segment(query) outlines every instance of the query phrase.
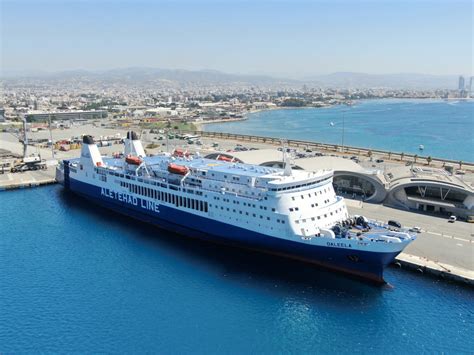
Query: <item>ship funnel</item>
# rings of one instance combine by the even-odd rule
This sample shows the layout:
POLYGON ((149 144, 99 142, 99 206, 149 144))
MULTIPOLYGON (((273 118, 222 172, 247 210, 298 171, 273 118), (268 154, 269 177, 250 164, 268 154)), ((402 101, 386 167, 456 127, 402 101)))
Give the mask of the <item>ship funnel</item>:
POLYGON ((94 141, 93 137, 89 135, 85 135, 83 138, 83 142, 81 150, 81 163, 85 165, 92 163, 92 165, 97 166, 102 166, 103 162, 102 157, 99 151, 97 146, 94 141))
POLYGON ((124 141, 125 145, 124 148, 124 152, 126 156, 131 155, 133 156, 144 157, 146 156, 141 142, 139 139, 137 134, 133 131, 129 131, 128 133, 127 131, 127 137, 124 141))
POLYGON ((128 131, 130 132, 127 132, 127 139, 129 139, 134 140, 132 141, 138 140, 138 134, 137 136, 136 132, 132 131, 128 131))

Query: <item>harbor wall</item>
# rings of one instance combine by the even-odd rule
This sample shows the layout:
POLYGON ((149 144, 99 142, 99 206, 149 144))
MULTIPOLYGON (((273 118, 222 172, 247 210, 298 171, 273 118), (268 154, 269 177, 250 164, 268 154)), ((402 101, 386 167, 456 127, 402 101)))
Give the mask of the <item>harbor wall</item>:
POLYGON ((190 131, 190 133, 204 137, 210 138, 229 139, 241 141, 279 145, 284 141, 289 147, 321 150, 340 153, 349 154, 371 156, 377 155, 377 158, 382 158, 392 160, 397 160, 406 162, 411 161, 418 163, 434 164, 439 165, 452 165, 454 169, 461 168, 467 170, 474 171, 474 162, 466 162, 458 160, 453 160, 435 157, 431 157, 409 153, 399 152, 393 152, 384 150, 350 146, 346 145, 333 144, 310 141, 260 136, 218 132, 198 131, 190 131))

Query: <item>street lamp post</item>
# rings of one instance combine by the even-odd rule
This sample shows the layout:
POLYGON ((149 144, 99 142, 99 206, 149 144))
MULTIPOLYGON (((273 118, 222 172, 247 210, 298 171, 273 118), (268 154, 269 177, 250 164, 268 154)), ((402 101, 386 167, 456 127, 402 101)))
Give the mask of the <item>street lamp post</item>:
POLYGON ((341 138, 342 144, 341 143, 342 148, 342 153, 344 153, 344 143, 345 127, 345 113, 343 110, 342 130, 342 140, 341 138))

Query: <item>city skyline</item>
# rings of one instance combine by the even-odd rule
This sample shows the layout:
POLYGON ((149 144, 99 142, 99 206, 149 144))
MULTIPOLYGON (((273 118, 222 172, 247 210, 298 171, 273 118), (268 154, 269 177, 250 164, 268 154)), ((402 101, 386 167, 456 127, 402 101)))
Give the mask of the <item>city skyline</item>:
POLYGON ((3 1, 2 6, 2 72, 84 70, 100 70, 129 67, 157 67, 166 69, 215 70, 229 73, 276 76, 300 79, 335 72, 359 72, 373 74, 418 73, 440 75, 472 75, 472 5, 469 1, 359 2, 338 1, 331 3, 320 1, 313 3, 302 1, 290 3, 282 1, 267 1, 256 4, 246 1, 234 1, 230 3, 219 1, 194 2, 181 0, 177 3, 142 1, 138 3, 103 1, 98 2, 84 1, 61 2, 57 1, 3 1))

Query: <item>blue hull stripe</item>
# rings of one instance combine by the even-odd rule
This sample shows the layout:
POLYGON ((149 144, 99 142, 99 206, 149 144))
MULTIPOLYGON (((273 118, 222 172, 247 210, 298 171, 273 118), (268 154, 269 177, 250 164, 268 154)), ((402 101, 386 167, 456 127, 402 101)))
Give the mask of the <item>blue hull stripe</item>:
POLYGON ((238 245, 242 247, 251 248, 306 261, 336 270, 360 276, 378 282, 383 282, 383 269, 395 258, 398 253, 378 253, 332 247, 315 246, 269 236, 231 225, 160 204, 157 206, 158 212, 146 204, 146 200, 142 200, 138 197, 133 201, 122 201, 107 194, 99 187, 66 177, 70 190, 107 208, 157 226, 170 231, 192 237, 215 242, 238 245))

